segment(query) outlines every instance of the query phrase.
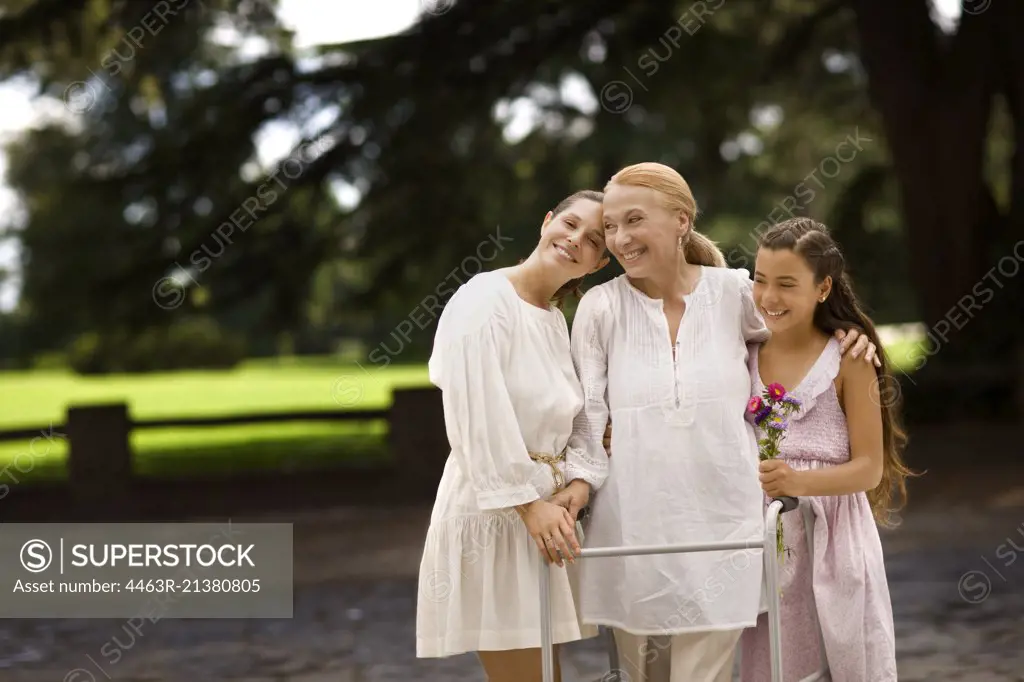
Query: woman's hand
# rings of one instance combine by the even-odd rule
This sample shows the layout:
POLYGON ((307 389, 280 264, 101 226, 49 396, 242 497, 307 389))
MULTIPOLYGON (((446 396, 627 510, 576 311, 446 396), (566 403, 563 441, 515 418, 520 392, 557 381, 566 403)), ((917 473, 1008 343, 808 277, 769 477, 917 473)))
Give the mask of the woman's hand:
POLYGON ((759 466, 760 473, 759 478, 763 490, 771 497, 777 497, 786 496, 799 497, 807 494, 803 484, 801 472, 795 471, 784 461, 777 459, 768 459, 761 462, 759 466))
POLYGON ((574 479, 562 490, 554 494, 551 499, 552 502, 566 509, 574 522, 578 517, 579 511, 588 505, 591 490, 589 484, 582 480, 578 479, 574 479))
POLYGON ((520 514, 530 533, 548 564, 554 562, 560 567, 564 566, 563 559, 573 563, 581 550, 576 538, 573 519, 566 508, 550 501, 536 500, 521 508, 520 514))
POLYGON ((840 341, 840 351, 841 355, 845 354, 852 346, 852 357, 857 359, 863 352, 865 361, 871 362, 876 367, 881 367, 881 359, 877 356, 878 349, 868 336, 862 334, 856 329, 852 328, 848 331, 840 330, 836 330, 835 334, 835 338, 840 341))
POLYGON ((608 423, 607 423, 603 438, 603 445, 605 449, 609 458, 611 455, 611 437, 612 433, 611 428, 611 420, 609 419, 608 423))

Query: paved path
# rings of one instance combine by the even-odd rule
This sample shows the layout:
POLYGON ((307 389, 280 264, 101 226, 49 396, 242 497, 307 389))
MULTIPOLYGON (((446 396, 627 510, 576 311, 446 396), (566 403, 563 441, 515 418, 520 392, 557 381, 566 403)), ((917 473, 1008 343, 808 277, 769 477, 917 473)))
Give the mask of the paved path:
MULTIPOLYGON (((439 661, 417 661, 414 656, 415 575, 428 509, 389 511, 335 510, 284 519, 296 522, 296 604, 294 620, 210 620, 146 622, 138 636, 124 628, 124 621, 26 620, 0 622, 0 681, 9 682, 215 682, 232 680, 255 682, 484 682, 472 655, 439 661)), ((908 517, 902 530, 884 535, 896 619, 901 682, 1024 682, 1024 509, 1012 495, 998 508, 973 505, 957 509, 932 508, 908 517)), ((604 653, 596 640, 568 646, 565 658, 566 682, 598 680, 606 670, 604 653)))

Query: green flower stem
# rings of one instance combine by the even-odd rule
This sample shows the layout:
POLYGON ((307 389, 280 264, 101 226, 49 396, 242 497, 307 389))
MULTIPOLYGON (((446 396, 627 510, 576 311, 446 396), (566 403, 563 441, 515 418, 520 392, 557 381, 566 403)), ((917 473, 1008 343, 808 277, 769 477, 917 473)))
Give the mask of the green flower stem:
MULTIPOLYGON (((780 454, 780 445, 785 434, 785 430, 780 423, 772 423, 768 417, 764 423, 763 430, 766 434, 758 441, 759 449, 759 457, 761 461, 777 458, 780 454)), ((771 407, 772 411, 781 410, 782 414, 787 417, 797 410, 799 406, 792 403, 773 399, 767 390, 763 395, 764 403, 771 407)), ((780 563, 784 560, 785 548, 783 534, 782 515, 777 518, 777 547, 780 563)))

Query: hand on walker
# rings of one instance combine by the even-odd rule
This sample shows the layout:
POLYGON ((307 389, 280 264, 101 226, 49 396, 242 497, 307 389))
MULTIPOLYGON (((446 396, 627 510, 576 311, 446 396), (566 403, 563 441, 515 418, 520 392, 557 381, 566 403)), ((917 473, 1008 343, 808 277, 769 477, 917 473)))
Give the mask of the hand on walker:
POLYGON ((581 550, 576 538, 574 526, 575 520, 570 517, 567 509, 553 502, 544 500, 537 500, 525 506, 521 514, 529 533, 539 548, 547 563, 555 563, 560 567, 564 566, 563 559, 573 563, 581 550))
POLYGON ((551 499, 552 502, 566 509, 574 523, 578 517, 579 511, 588 505, 590 494, 590 485, 579 479, 575 479, 568 484, 564 489, 554 494, 551 499))
POLYGON ((835 334, 835 338, 840 341, 840 351, 841 355, 845 354, 852 346, 852 358, 858 358, 863 352, 864 356, 864 360, 872 363, 877 368, 881 367, 881 359, 877 356, 878 349, 868 336, 861 334, 857 329, 850 329, 848 332, 843 330, 836 330, 835 334))
POLYGON ((784 461, 777 459, 768 459, 761 462, 759 466, 760 473, 759 478, 763 490, 771 497, 789 496, 796 497, 806 496, 806 493, 801 484, 801 472, 795 471, 784 461))

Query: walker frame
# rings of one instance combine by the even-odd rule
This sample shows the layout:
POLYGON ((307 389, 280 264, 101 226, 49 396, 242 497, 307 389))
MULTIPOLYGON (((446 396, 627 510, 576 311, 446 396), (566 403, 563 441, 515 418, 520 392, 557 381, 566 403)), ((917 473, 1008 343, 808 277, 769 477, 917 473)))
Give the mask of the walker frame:
MULTIPOLYGON (((768 607, 768 616, 771 656, 772 682, 783 682, 779 582, 779 558, 777 552, 777 523, 780 515, 799 508, 803 517, 808 556, 814 557, 813 542, 814 513, 807 501, 791 497, 778 497, 771 500, 766 511, 764 537, 750 540, 623 547, 605 547, 583 548, 578 558, 587 558, 758 549, 763 550, 768 607)), ((541 563, 540 580, 540 592, 543 682, 555 682, 552 626, 550 603, 550 572, 552 565, 547 564, 543 556, 537 555, 541 563)), ((804 678, 800 682, 828 682, 830 677, 820 624, 815 622, 822 667, 816 672, 804 678)), ((617 650, 610 632, 606 632, 611 672, 601 678, 601 682, 629 682, 621 679, 617 650)))

